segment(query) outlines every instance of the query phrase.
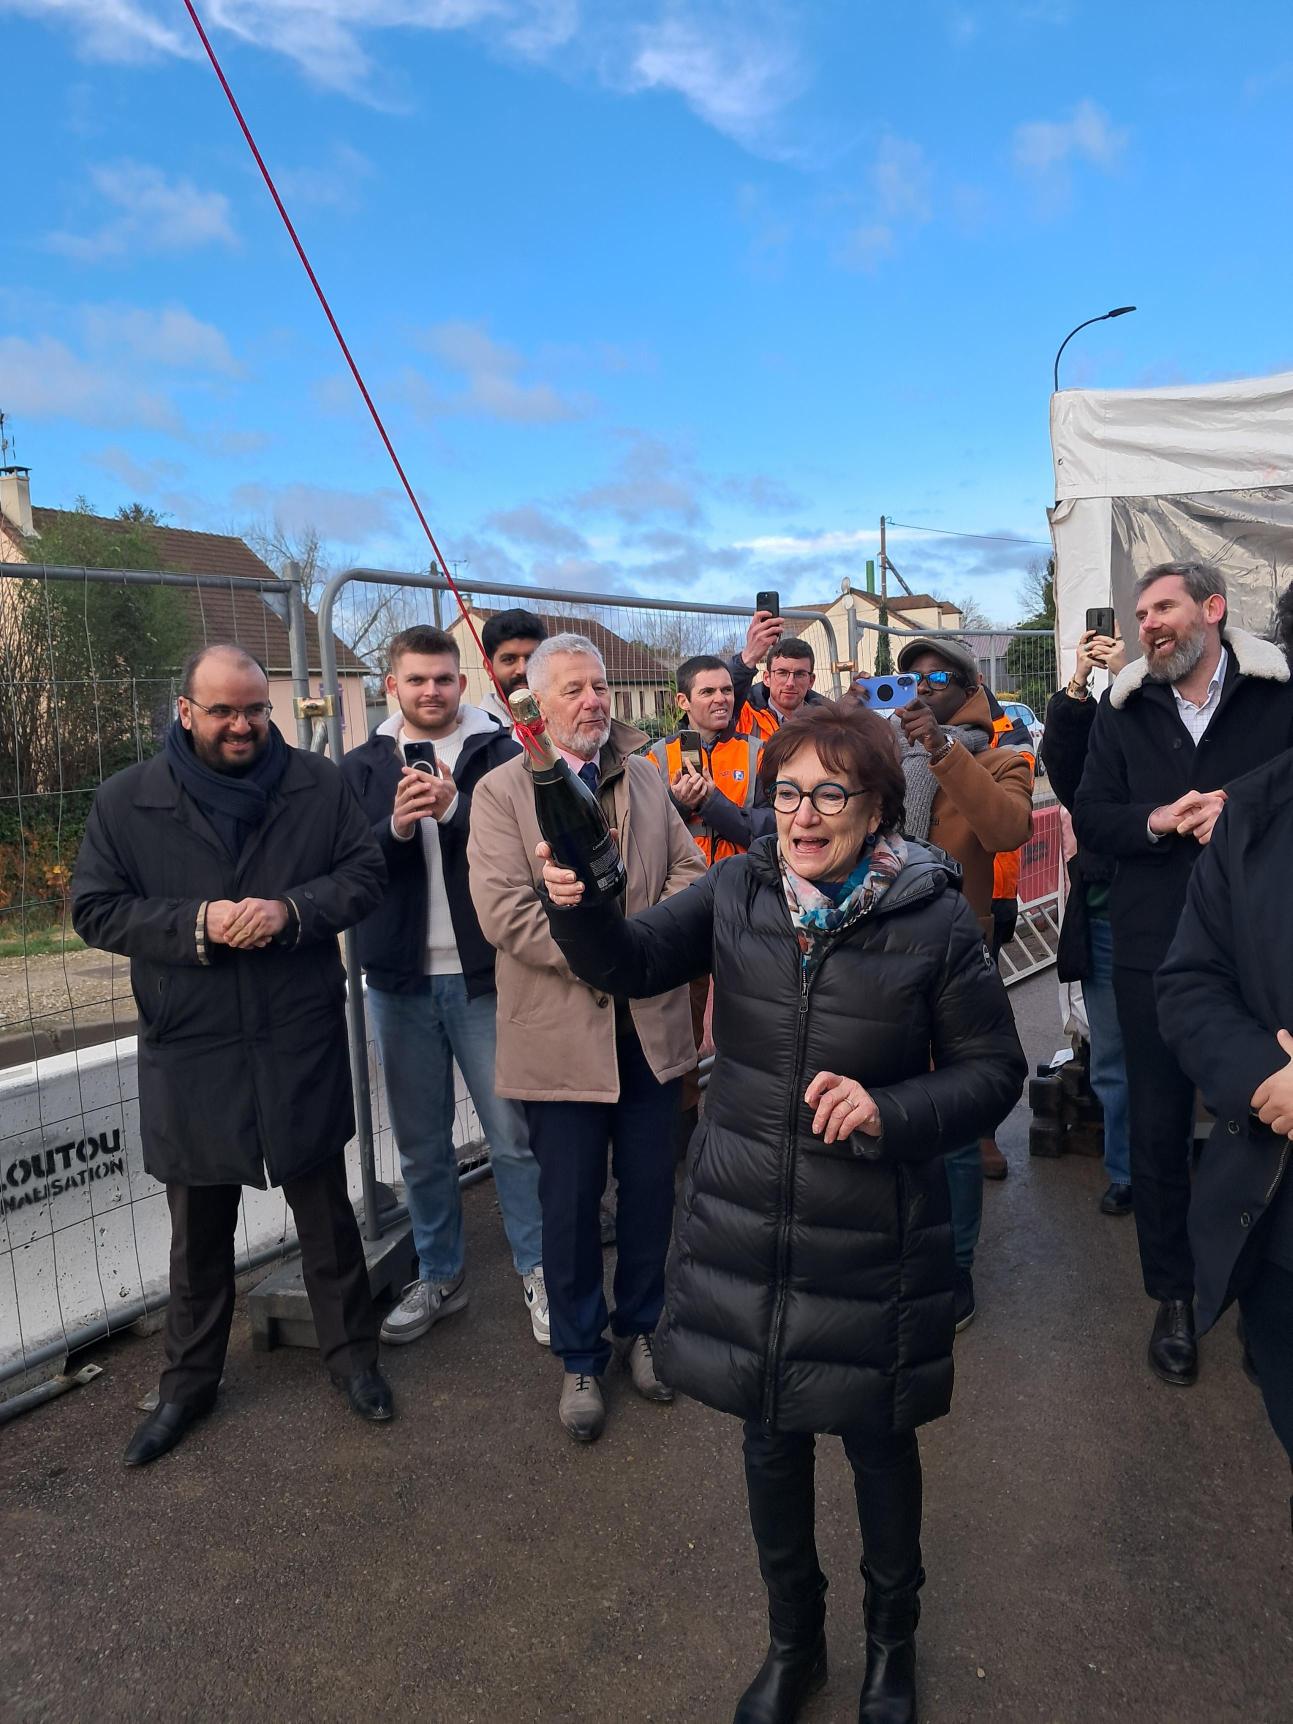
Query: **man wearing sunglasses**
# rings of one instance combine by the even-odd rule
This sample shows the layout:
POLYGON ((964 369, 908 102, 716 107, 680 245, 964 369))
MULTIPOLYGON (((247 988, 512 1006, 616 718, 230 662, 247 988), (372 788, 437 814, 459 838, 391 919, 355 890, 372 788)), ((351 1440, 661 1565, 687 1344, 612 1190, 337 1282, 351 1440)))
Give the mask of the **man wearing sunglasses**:
POLYGON ((348 1196, 344 1148, 354 1128, 344 1012, 345 986, 336 936, 375 908, 386 880, 381 851, 336 765, 290 746, 271 723, 265 667, 242 647, 208 646, 185 666, 177 715, 158 754, 111 777, 97 791, 71 885, 73 925, 87 945, 128 956, 139 1015, 139 1118, 146 1171, 165 1185, 172 1224, 170 1287, 159 1403, 136 1431, 125 1453, 126 1466, 143 1466, 165 1454, 215 1405, 235 1306, 235 1236, 242 1186, 281 1186, 295 1223, 322 1362, 359 1416, 383 1422, 393 1414, 390 1389, 377 1367, 378 1328, 360 1236, 348 1196))
MULTIPOLYGON (((992 945, 994 862, 997 853, 1014 851, 1030 837, 1033 781, 1032 757, 1018 749, 994 746, 994 718, 971 648, 958 638, 935 636, 907 640, 898 653, 897 669, 918 677, 917 698, 894 715, 906 787, 905 832, 942 848, 962 867, 963 893, 980 922, 988 948, 992 945)), ((983 1162, 978 1142, 946 1156, 957 1264, 957 1327, 964 1328, 976 1313, 972 1269, 982 1216, 983 1162)))

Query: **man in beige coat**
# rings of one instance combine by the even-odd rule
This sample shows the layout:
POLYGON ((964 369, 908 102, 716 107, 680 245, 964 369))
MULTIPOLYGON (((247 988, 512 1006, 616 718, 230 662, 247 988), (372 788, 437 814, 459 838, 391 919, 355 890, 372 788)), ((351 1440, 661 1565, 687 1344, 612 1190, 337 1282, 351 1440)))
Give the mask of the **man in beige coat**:
MULTIPOLYGON (((523 756, 485 775, 474 791, 468 852, 471 895, 484 933, 497 950, 498 1028, 496 1090, 525 1104, 533 1153, 538 1161, 552 1349, 564 1361, 560 1422, 577 1441, 596 1440, 606 1415, 600 1382, 614 1349, 645 1399, 667 1401, 673 1394, 655 1377, 650 1340, 660 1314, 674 1194, 674 1134, 682 1076, 696 1063, 687 988, 639 1002, 612 998, 575 979, 550 935, 540 899, 541 864, 533 785, 523 756), (618 1251, 608 1343, 598 1207, 607 1181, 608 1146, 618 1189, 618 1251)), ((562 633, 540 644, 529 661, 529 681, 553 739, 573 769, 594 787, 619 838, 628 877, 626 911, 649 908, 704 875, 704 863, 651 760, 635 753, 648 740, 642 732, 612 718, 605 666, 595 646, 583 636, 562 633)))

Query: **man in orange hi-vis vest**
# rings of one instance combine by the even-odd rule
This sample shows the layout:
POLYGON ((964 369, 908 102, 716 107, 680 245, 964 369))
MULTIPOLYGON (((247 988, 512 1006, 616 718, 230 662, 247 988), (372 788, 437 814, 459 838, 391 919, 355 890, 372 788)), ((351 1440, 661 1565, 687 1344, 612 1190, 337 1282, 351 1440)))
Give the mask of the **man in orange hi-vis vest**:
POLYGON ((704 654, 686 660, 677 671, 678 704, 687 722, 674 736, 655 742, 649 751, 669 786, 671 795, 708 865, 745 850, 756 836, 775 829, 775 815, 763 804, 757 778, 762 737, 734 728, 735 700, 731 672, 721 659, 704 654))
MULTIPOLYGON (((687 724, 671 737, 655 742, 649 750, 668 786, 673 800, 709 867, 745 850, 756 837, 775 830, 775 815, 763 800, 757 776, 762 737, 736 729, 736 705, 731 672, 721 658, 700 654, 681 663, 676 674, 678 704, 687 724)), ((697 1119, 700 1093, 698 1070, 684 1078, 679 1143, 681 1148, 697 1119)), ((692 1019, 697 1049, 702 1048, 710 978, 702 976, 691 984, 692 1019)))

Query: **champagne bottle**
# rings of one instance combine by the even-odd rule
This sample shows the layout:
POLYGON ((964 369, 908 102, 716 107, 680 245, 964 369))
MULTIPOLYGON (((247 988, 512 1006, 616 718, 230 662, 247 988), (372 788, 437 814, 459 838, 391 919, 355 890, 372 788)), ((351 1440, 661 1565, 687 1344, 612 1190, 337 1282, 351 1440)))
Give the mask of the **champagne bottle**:
POLYGON ((595 793, 570 767, 551 739, 534 696, 527 690, 516 690, 508 699, 515 720, 524 727, 530 738, 526 753, 533 780, 538 825, 558 864, 574 871, 584 883, 587 901, 621 901, 627 884, 621 853, 595 793))

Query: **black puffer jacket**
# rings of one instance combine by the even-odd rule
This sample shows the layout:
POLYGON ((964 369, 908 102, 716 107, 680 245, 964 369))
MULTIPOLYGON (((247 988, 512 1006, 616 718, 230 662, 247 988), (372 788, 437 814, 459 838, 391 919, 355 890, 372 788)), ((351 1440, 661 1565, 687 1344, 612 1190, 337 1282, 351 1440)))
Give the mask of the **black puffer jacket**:
POLYGON ((1019 1096, 1026 1070, 1004 990, 946 857, 909 840, 910 861, 873 913, 840 934, 807 991, 779 875, 775 838, 767 837, 670 900, 628 920, 596 907, 548 911, 554 934, 576 974, 609 992, 642 998, 713 970, 716 1061, 702 1122, 691 1145, 656 1346, 658 1368, 669 1382, 710 1406, 784 1430, 899 1432, 946 1413, 951 1397, 954 1267, 943 1153, 994 1129, 1019 1096), (884 1135, 827 1145, 813 1135, 803 1091, 822 1069, 858 1079, 880 1108, 884 1135))

